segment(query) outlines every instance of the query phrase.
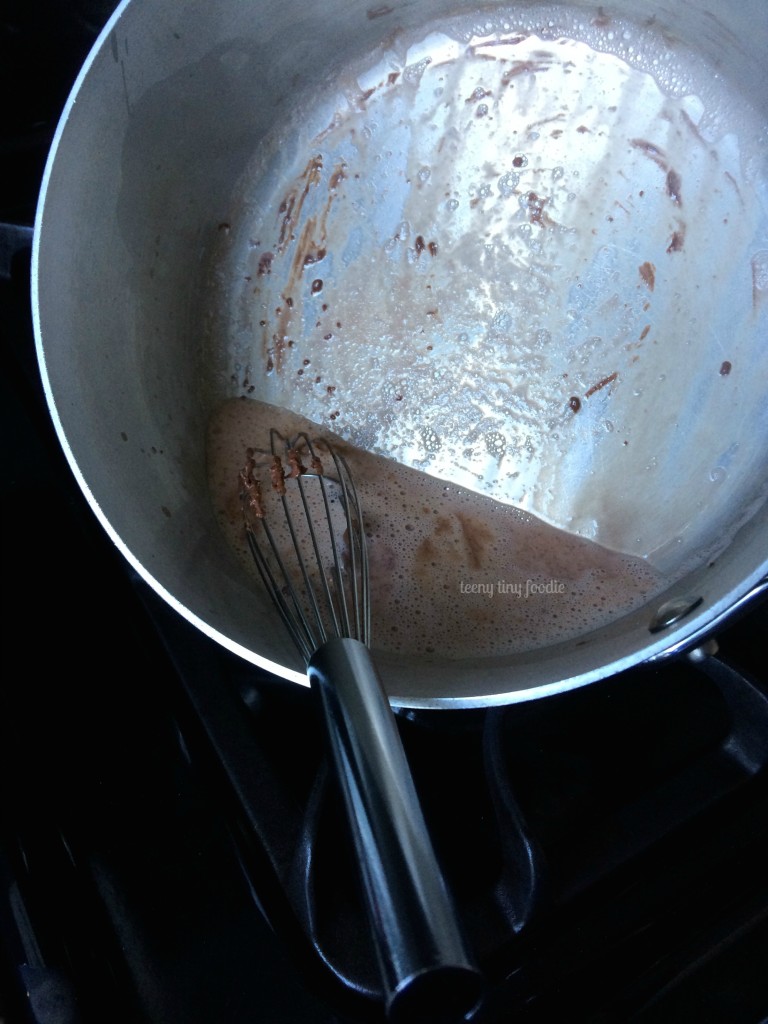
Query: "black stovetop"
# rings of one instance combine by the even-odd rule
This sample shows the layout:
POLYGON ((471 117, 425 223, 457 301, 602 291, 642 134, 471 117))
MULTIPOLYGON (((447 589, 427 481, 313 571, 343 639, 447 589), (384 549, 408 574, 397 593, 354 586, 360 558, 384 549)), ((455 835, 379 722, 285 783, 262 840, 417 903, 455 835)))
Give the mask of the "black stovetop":
MULTIPOLYGON (((356 876, 310 693, 260 673, 214 645, 171 611, 130 570, 98 526, 72 478, 50 425, 37 374, 29 309, 29 251, 23 244, 0 280, 3 374, 6 631, 0 821, 0 1022, 45 1024, 251 1024, 377 1022, 383 1016, 370 943, 360 916, 356 876)), ((543 701, 501 709, 401 714, 399 724, 429 824, 472 948, 488 979, 488 993, 475 1024, 568 1022, 757 1024, 768 1019, 768 667, 759 647, 768 626, 765 603, 719 633, 721 654, 742 676, 712 660, 697 666, 682 658, 543 701)), ((0 130, 7 185, 0 187, 0 221, 31 225, 44 157, 70 84, 112 3, 15 3, 1 20, 6 99, 0 130)))

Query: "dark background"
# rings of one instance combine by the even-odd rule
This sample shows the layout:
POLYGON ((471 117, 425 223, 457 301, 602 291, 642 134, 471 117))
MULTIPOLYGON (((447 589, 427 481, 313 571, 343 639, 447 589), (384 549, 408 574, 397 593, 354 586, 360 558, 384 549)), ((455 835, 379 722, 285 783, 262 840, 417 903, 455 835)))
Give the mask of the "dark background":
MULTIPOLYGON (((309 694, 259 675, 211 645, 164 607, 129 570, 89 511, 58 447, 39 384, 29 308, 29 235, 4 228, 0 285, 4 624, 0 719, 0 1015, 1 1024, 218 1024, 379 1021, 381 1017, 364 927, 355 916, 357 891, 333 792, 324 783, 324 755, 309 694), (285 866, 308 822, 313 823, 317 928, 307 934, 295 875, 285 866)), ((768 1018, 768 881, 766 604, 721 632, 722 652, 757 685, 711 680, 683 661, 655 670, 639 670, 578 693, 499 712, 401 716, 401 726, 428 815, 491 989, 480 1023, 564 1021, 592 1024, 758 1024, 768 1018)), ((4 3, 0 17, 1 153, 0 222, 31 227, 43 168, 57 121, 79 68, 114 4, 91 0, 4 3)))

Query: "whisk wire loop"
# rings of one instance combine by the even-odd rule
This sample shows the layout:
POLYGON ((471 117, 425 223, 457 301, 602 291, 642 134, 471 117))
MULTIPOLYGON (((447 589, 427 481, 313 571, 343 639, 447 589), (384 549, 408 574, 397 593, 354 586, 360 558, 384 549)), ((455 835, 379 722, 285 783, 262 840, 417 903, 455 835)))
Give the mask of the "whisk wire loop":
POLYGON ((322 445, 333 461, 334 475, 326 476, 316 447, 305 432, 290 441, 273 428, 270 432, 270 451, 277 474, 272 489, 277 492, 271 502, 262 502, 259 488, 259 510, 255 517, 244 512, 248 546, 264 584, 304 659, 308 662, 315 651, 333 637, 355 638, 368 646, 370 638, 370 604, 367 551, 360 502, 346 459, 330 445, 322 445), (280 528, 278 537, 270 526, 269 506, 275 508, 278 495, 283 515, 274 521, 280 528), (301 465, 300 455, 306 453, 311 459, 311 470, 301 465), (292 470, 287 478, 281 463, 286 457, 292 470), (339 536, 344 536, 344 551, 340 546, 339 536), (339 489, 332 496, 329 485, 339 489))
POLYGON ((277 546, 267 523, 262 521, 262 528, 267 540, 268 546, 277 564, 279 582, 257 539, 256 534, 249 523, 246 527, 246 535, 250 551, 267 591, 289 632, 293 641, 306 660, 310 658, 314 649, 313 639, 304 615, 301 602, 283 562, 277 546))
MULTIPOLYGON (((297 486, 301 499, 317 566, 319 570, 320 584, 330 618, 332 622, 334 635, 340 636, 345 635, 337 607, 337 603, 333 599, 327 575, 323 570, 323 563, 318 539, 308 501, 303 480, 300 475, 297 479, 297 486)), ((332 551, 332 571, 339 598, 341 614, 345 614, 344 593, 335 535, 332 529, 329 533, 330 546, 332 551)), ((326 642, 328 636, 314 596, 314 591, 310 588, 321 641, 326 642)), ((321 475, 318 479, 326 514, 326 522, 331 523, 331 513, 324 479, 321 475)), ((305 580, 309 589, 309 582, 305 572, 305 580)), ((287 504, 284 496, 282 501, 287 504)), ((290 515, 288 509, 285 514, 290 515)))
MULTIPOLYGON (((331 447, 330 452, 342 489, 342 502, 345 513, 349 540, 350 582, 352 593, 352 605, 355 615, 354 629, 347 623, 347 635, 355 636, 368 646, 370 638, 370 614, 369 571, 367 549, 360 503, 352 477, 345 459, 331 447)), ((340 562, 336 559, 337 567, 340 562)))

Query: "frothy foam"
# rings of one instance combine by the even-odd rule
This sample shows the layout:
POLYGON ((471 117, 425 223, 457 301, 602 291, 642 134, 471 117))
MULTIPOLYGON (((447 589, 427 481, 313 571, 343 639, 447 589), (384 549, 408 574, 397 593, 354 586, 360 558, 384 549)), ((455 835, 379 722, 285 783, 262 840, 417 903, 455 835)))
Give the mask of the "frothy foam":
MULTIPOLYGON (((290 438, 302 431, 328 439, 344 451, 352 470, 364 514, 371 566, 374 648, 406 655, 438 655, 448 658, 478 658, 530 650, 586 633, 640 606, 666 586, 666 581, 643 561, 609 551, 593 543, 558 530, 517 509, 353 447, 295 414, 253 400, 233 399, 223 403, 210 420, 208 450, 209 485, 218 521, 256 587, 262 585, 245 540, 237 476, 248 448, 266 449, 272 426, 290 438)), ((269 477, 265 471, 264 488, 269 491, 269 477)))

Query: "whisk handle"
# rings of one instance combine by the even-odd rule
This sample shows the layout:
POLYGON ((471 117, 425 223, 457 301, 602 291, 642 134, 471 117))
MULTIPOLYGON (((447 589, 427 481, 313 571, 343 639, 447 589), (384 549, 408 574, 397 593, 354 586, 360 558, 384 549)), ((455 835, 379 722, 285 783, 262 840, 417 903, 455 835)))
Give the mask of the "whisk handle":
POLYGON ((431 844, 392 710, 366 646, 355 639, 328 640, 314 655, 307 666, 310 683, 319 694, 330 741, 332 757, 342 789, 360 866, 370 919, 386 994, 389 1020, 399 1022, 460 1022, 477 1005, 481 990, 480 975, 469 959, 449 896, 431 844))

